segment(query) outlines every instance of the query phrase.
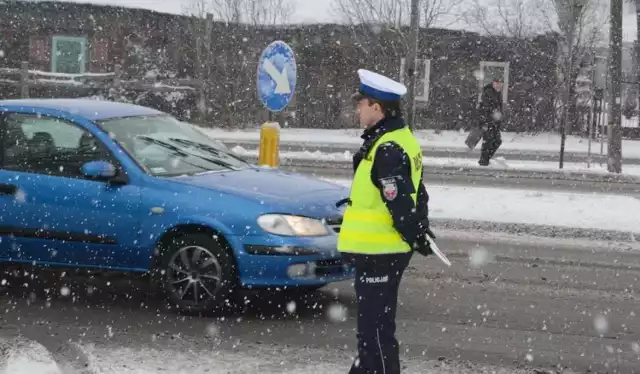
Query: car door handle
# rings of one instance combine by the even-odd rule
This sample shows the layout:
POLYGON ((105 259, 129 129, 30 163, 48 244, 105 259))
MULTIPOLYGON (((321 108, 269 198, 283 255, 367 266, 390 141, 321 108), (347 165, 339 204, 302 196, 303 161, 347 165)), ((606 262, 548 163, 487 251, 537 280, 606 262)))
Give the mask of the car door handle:
POLYGON ((14 195, 17 193, 18 189, 17 185, 0 183, 0 194, 5 195, 14 195))

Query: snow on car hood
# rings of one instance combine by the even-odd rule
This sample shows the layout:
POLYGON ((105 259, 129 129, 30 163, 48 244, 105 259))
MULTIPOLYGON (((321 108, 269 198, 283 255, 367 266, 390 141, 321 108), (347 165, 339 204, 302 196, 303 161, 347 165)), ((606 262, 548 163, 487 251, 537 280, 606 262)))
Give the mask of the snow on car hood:
POLYGON ((212 190, 218 192, 230 194, 253 200, 265 205, 288 212, 317 216, 337 215, 341 212, 335 207, 335 203, 344 198, 348 197, 349 190, 343 186, 319 179, 298 174, 281 171, 276 169, 258 168, 249 168, 243 170, 208 173, 199 175, 169 178, 173 181, 212 190))

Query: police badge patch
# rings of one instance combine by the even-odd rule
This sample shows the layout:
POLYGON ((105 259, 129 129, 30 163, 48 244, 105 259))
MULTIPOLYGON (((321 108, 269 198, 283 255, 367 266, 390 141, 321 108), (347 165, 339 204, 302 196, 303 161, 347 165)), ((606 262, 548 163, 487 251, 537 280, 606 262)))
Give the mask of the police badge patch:
POLYGON ((397 184, 395 178, 386 178, 380 180, 383 188, 383 194, 386 200, 388 201, 392 201, 396 198, 398 193, 398 189, 397 184))

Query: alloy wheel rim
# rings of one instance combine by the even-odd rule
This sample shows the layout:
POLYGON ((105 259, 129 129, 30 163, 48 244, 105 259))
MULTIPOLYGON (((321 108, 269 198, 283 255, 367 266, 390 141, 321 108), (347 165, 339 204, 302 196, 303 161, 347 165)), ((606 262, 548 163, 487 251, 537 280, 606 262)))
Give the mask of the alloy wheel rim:
POLYGON ((168 284, 171 286, 171 292, 175 295, 177 300, 190 305, 199 305, 211 299, 213 299, 222 285, 222 271, 221 266, 216 257, 212 252, 205 248, 200 246, 185 246, 176 251, 172 256, 169 262, 167 273, 168 284))

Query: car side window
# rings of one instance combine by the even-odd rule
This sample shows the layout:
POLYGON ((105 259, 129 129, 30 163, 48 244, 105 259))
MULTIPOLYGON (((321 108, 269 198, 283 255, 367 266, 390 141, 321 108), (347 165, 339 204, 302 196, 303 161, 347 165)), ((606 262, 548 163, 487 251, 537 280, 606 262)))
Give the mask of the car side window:
POLYGON ((26 172, 76 178, 82 178, 81 168, 86 162, 102 160, 111 162, 117 166, 116 162, 104 145, 89 132, 70 122, 55 118, 35 114, 5 113, 5 132, 2 138, 2 145, 4 169, 26 172))

